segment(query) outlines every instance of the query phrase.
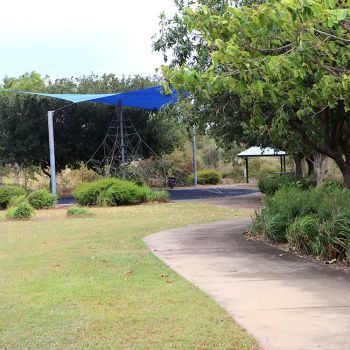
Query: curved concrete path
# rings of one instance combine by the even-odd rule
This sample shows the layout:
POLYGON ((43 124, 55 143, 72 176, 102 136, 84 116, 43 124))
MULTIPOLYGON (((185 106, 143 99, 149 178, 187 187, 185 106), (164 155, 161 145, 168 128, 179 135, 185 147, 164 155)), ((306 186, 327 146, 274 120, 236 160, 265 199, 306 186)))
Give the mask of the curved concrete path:
POLYGON ((350 274, 333 270, 326 266, 320 265, 255 241, 246 239, 242 234, 250 220, 245 218, 230 221, 192 226, 162 232, 146 237, 144 241, 153 252, 175 271, 214 298, 239 323, 258 340, 263 349, 276 350, 345 350, 350 349, 350 274))

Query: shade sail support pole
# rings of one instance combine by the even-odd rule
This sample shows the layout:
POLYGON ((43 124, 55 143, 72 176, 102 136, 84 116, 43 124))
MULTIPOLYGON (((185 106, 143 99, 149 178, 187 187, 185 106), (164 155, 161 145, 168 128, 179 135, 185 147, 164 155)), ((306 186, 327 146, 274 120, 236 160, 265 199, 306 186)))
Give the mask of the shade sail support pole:
POLYGON ((53 111, 48 111, 48 122, 49 142, 50 159, 51 179, 51 191, 53 195, 56 195, 57 191, 56 178, 56 171, 55 154, 54 133, 53 119, 54 113, 53 111))
POLYGON ((196 137, 196 129, 195 125, 193 125, 192 130, 192 140, 193 158, 193 168, 194 182, 194 186, 197 186, 198 184, 197 164, 197 157, 196 152, 197 154, 196 137))
POLYGON ((125 160, 125 140, 124 129, 123 110, 122 102, 120 99, 119 104, 119 119, 120 125, 121 151, 121 163, 122 173, 122 177, 125 181, 126 177, 125 160))

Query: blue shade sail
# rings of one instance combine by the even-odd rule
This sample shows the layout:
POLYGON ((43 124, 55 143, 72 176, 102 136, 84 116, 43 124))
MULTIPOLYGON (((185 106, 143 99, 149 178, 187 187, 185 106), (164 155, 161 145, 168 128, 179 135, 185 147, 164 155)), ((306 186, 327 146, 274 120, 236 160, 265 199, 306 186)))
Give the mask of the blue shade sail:
POLYGON ((163 106, 169 104, 175 104, 178 100, 178 95, 176 91, 172 91, 170 95, 164 95, 160 86, 149 88, 124 93, 106 94, 58 94, 38 93, 17 91, 15 92, 21 93, 65 100, 73 103, 90 102, 108 104, 122 104, 122 106, 153 110, 158 110, 163 106))

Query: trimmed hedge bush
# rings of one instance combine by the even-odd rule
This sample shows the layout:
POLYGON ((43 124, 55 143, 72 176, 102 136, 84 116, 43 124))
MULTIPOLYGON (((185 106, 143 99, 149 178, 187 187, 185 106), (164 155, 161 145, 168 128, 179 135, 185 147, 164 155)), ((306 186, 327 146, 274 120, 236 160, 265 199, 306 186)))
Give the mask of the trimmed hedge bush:
POLYGON ((151 201, 157 196, 151 189, 146 186, 139 186, 133 182, 114 178, 110 178, 106 179, 102 179, 91 183, 84 183, 79 185, 73 192, 73 196, 80 205, 89 206, 93 205, 104 206, 112 206, 134 204, 151 201))
POLYGON ((56 199, 56 196, 55 196, 47 190, 45 189, 40 189, 30 193, 27 197, 27 199, 29 203, 33 208, 38 209, 43 209, 53 207, 54 204, 56 199))
POLYGON ((23 220, 30 219, 34 214, 34 210, 32 206, 28 203, 26 202, 24 202, 22 203, 16 207, 12 207, 8 209, 7 213, 7 217, 10 219, 14 219, 23 220))
MULTIPOLYGON (((198 183, 201 184, 210 184, 214 185, 219 183, 222 177, 221 173, 217 171, 214 169, 208 169, 204 170, 198 171, 197 175, 198 183)), ((189 178, 190 183, 194 184, 194 177, 192 174, 189 178)))
POLYGON ((250 228, 253 234, 260 234, 267 240, 274 242, 287 242, 303 253, 321 256, 326 259, 350 259, 350 191, 345 189, 340 189, 329 185, 304 191, 297 186, 282 187, 272 196, 266 197, 266 207, 260 211, 256 212, 253 222, 250 228))
POLYGON ((0 209, 6 209, 9 204, 10 200, 14 197, 22 196, 26 194, 26 192, 22 187, 16 186, 8 186, 4 187, 0 187, 0 209))

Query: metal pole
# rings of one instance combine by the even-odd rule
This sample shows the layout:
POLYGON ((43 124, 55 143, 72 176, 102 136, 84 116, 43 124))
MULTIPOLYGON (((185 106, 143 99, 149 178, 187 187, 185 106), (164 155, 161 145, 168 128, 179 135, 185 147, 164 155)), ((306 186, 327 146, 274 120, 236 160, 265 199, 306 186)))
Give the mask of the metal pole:
POLYGON ((246 183, 249 183, 249 168, 248 161, 248 157, 245 158, 246 162, 246 183))
POLYGON ((122 177, 125 181, 126 176, 125 169, 125 142, 124 129, 123 112, 122 103, 123 102, 119 101, 119 113, 120 129, 121 147, 121 161, 122 173, 122 177))
POLYGON ((283 173, 283 156, 281 156, 280 159, 280 171, 281 169, 280 174, 281 176, 283 173))
POLYGON ((50 159, 51 179, 51 191, 54 196, 57 192, 56 187, 56 175, 55 154, 54 135, 53 118, 54 112, 52 111, 48 111, 48 123, 49 139, 50 159))
POLYGON ((197 168, 196 151, 197 151, 196 144, 196 129, 195 125, 193 125, 192 132, 192 139, 193 157, 193 163, 194 181, 194 186, 197 186, 198 184, 197 168))

